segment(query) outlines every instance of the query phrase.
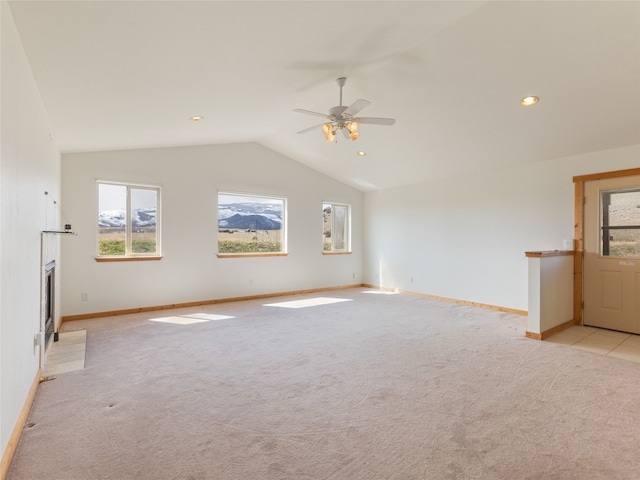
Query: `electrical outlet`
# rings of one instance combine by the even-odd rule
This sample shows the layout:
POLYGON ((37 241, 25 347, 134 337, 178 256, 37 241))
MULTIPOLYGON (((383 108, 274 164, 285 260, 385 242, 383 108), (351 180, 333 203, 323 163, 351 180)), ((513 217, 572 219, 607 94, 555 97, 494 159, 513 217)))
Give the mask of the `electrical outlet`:
POLYGON ((81 295, 81 301, 88 301, 88 293, 86 292, 82 292, 81 295))
POLYGON ((412 275, 410 278, 410 283, 414 284, 412 283, 414 283, 414 278, 412 275))
POLYGON ((356 273, 354 271, 353 275, 353 279, 356 279, 357 277, 356 273))
POLYGON ((250 285, 253 285, 254 280, 252 279, 250 279, 249 282, 250 285))

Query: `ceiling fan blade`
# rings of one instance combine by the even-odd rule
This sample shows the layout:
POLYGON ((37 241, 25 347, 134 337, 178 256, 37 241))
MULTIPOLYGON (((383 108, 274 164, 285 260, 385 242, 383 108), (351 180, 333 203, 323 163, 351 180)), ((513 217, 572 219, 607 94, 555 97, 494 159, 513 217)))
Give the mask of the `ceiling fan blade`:
POLYGON ((296 133, 300 134, 307 133, 314 130, 318 129, 318 130, 325 124, 318 124, 320 125, 315 125, 311 127, 304 129, 296 133))
POLYGON ((370 105, 370 102, 366 100, 362 99, 358 99, 352 104, 343 112, 342 111, 342 115, 347 115, 352 116, 356 114, 362 110, 366 107, 370 105))
POLYGON ((306 114, 310 115, 317 116, 324 118, 330 118, 329 115, 324 114, 307 110, 301 109, 294 109, 295 112, 306 114))
POLYGON ((341 129, 345 138, 348 139, 350 139, 350 135, 348 130, 346 128, 342 128, 344 129, 341 129))
POLYGON ((394 125, 396 121, 394 118, 371 117, 361 117, 353 119, 361 124, 368 124, 389 125, 394 125))

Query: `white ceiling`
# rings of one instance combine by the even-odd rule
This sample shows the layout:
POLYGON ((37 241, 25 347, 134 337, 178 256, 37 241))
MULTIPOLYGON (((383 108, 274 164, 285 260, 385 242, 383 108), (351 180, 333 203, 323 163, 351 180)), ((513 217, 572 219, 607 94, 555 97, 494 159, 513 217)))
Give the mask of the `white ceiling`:
POLYGON ((363 191, 394 187, 490 169, 640 143, 640 1, 496 2, 427 1, 318 1, 10 1, 10 6, 51 121, 54 136, 64 152, 244 142, 257 142, 363 191), (360 139, 354 142, 339 136, 337 145, 327 143, 320 131, 297 135, 297 131, 321 123, 322 119, 293 112, 295 108, 324 112, 340 102, 335 78, 348 76, 344 91, 344 105, 363 97, 373 103, 360 115, 397 118, 396 126, 362 125, 360 139), (535 107, 521 107, 518 100, 531 93, 542 98, 535 107), (188 120, 194 114, 206 117, 197 124, 188 120), (357 150, 367 151, 367 157, 356 157, 357 150))

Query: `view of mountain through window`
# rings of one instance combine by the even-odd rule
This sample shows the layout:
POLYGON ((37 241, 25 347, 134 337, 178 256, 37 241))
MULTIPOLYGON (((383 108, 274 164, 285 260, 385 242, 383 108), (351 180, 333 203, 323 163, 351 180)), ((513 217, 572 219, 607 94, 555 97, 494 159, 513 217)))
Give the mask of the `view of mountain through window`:
POLYGON ((218 254, 285 253, 284 227, 285 199, 277 198, 219 193, 218 198, 218 254))
POLYGON ((350 250, 349 239, 349 224, 350 220, 349 215, 350 210, 348 205, 325 203, 323 205, 323 252, 346 252, 350 250))
POLYGON ((159 189, 154 187, 139 187, 120 184, 98 183, 98 256, 146 255, 159 253, 158 242, 157 220, 159 189))

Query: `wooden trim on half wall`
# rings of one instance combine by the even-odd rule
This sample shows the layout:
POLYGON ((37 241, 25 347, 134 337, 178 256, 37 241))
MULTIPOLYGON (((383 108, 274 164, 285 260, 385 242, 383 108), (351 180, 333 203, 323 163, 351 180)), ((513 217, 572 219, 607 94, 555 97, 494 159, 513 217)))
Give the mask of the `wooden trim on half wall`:
POLYGON ((539 340, 543 340, 552 336, 576 324, 575 320, 572 319, 543 332, 539 333, 532 332, 528 331, 525 332, 525 336, 532 339, 539 340))
POLYGON ((553 251, 539 251, 525 252, 525 256, 528 258, 542 258, 560 256, 574 256, 574 250, 555 250, 553 251))

